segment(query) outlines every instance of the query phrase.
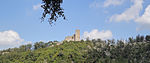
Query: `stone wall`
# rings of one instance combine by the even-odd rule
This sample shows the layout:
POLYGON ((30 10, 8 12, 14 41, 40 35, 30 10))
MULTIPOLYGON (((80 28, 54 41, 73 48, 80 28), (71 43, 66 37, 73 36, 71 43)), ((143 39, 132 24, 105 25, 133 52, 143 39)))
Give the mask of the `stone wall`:
POLYGON ((67 36, 65 39, 65 41, 80 41, 80 30, 76 30, 74 35, 72 36, 67 36))

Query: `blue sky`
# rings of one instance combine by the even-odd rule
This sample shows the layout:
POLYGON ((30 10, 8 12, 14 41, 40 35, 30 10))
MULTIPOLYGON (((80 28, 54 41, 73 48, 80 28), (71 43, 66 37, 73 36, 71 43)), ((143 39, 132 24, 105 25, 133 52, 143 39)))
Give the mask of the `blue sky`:
POLYGON ((40 7, 41 1, 39 0, 9 0, 11 1, 6 0, 2 0, 0 3, 1 12, 0 13, 0 19, 1 17, 0 24, 0 49, 4 49, 6 48, 13 47, 20 44, 24 44, 29 42, 34 43, 41 40, 45 41, 54 40, 62 41, 65 37, 66 36, 74 34, 74 33, 76 29, 80 29, 82 38, 90 37, 91 39, 95 38, 95 39, 99 38, 104 39, 113 39, 111 38, 120 39, 126 39, 129 37, 134 37, 139 34, 142 35, 146 35, 150 34, 150 6, 150 1, 148 0, 64 0, 62 6, 64 9, 67 20, 58 19, 58 21, 51 27, 48 23, 46 20, 42 24, 40 19, 42 15, 43 10, 40 7))

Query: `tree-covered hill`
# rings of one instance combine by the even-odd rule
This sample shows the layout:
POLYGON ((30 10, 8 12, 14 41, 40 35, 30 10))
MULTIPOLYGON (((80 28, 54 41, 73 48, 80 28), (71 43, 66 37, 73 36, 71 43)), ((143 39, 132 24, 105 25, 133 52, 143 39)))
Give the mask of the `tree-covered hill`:
POLYGON ((0 51, 0 63, 150 63, 150 43, 150 36, 147 35, 146 37, 138 35, 135 39, 133 38, 129 38, 129 39, 125 41, 121 40, 105 40, 96 39, 98 40, 92 39, 94 40, 88 40, 88 38, 85 42, 84 40, 78 41, 72 41, 68 42, 66 41, 62 42, 52 41, 46 43, 42 42, 37 42, 32 46, 31 44, 23 45, 18 48, 11 48, 4 50, 0 51))

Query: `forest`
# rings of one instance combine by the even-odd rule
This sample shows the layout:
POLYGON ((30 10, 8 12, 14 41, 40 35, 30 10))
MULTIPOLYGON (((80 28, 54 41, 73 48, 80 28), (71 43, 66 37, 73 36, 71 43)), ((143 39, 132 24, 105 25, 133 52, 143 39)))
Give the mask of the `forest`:
POLYGON ((42 42, 42 41, 31 44, 21 45, 20 47, 16 48, 11 48, 3 50, 0 51, 0 63, 150 63, 150 35, 143 36, 137 35, 135 38, 131 37, 130 37, 126 40, 116 40, 114 39, 110 40, 106 40, 96 39, 90 40, 87 38, 86 40, 76 41, 66 41, 60 42, 56 41, 42 42))

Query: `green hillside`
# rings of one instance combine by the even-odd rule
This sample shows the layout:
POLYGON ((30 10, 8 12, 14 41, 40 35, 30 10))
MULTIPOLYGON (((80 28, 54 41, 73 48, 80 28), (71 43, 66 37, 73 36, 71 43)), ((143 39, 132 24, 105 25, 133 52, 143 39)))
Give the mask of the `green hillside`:
POLYGON ((95 40, 96 39, 90 40, 87 39, 86 41, 80 40, 82 41, 75 41, 65 42, 67 41, 61 42, 56 42, 58 41, 43 43, 45 42, 37 42, 33 45, 29 44, 20 46, 19 48, 12 48, 0 51, 0 63, 150 63, 150 40, 149 36, 144 37, 142 36, 137 36, 135 39, 131 38, 125 41, 119 40, 106 40, 104 41, 99 39, 95 40))

